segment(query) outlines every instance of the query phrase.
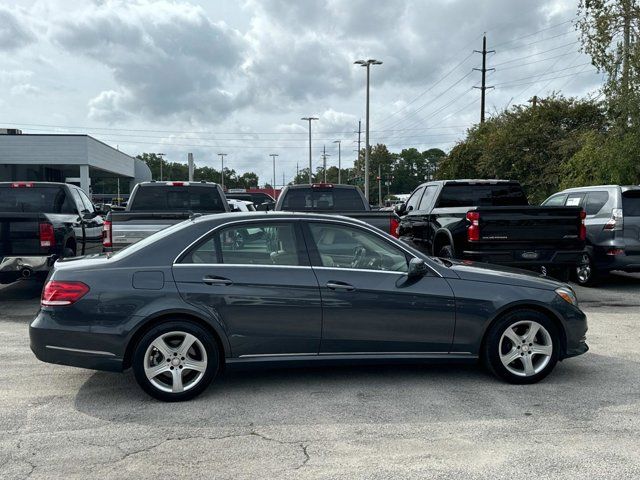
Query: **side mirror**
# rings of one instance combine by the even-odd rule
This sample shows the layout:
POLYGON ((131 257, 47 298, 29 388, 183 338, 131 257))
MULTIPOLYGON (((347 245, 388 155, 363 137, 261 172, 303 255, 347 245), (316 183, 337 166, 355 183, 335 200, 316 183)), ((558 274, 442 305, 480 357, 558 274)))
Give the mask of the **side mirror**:
POLYGON ((407 210, 406 209, 406 204, 404 203, 400 203, 402 204, 397 204, 394 208, 395 212, 399 215, 401 216, 405 214, 407 210))
POLYGON ((408 278, 416 278, 421 277, 427 274, 428 268, 424 260, 414 257, 409 261, 408 272, 408 278))
POLYGON ((261 211, 269 211, 274 209, 275 207, 275 202, 265 202, 257 206, 256 210, 261 211))

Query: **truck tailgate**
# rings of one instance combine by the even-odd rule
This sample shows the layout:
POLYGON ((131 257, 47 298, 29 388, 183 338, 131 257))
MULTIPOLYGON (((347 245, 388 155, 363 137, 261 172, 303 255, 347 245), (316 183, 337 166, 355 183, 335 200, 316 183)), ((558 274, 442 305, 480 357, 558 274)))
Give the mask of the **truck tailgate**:
POLYGON ((565 240, 569 243, 579 241, 581 221, 581 207, 547 207, 525 206, 515 206, 513 207, 480 207, 475 210, 480 213, 480 242, 540 242, 551 241, 556 242, 565 240))
POLYGON ((43 215, 36 213, 0 213, 0 258, 9 255, 39 255, 41 250, 40 246, 39 227, 40 221, 46 221, 43 215))
POLYGON ((137 242, 145 238, 158 231, 185 220, 189 218, 190 213, 186 212, 169 212, 165 213, 161 212, 146 213, 130 212, 111 212, 108 219, 112 222, 111 226, 112 232, 113 249, 116 250, 137 242))

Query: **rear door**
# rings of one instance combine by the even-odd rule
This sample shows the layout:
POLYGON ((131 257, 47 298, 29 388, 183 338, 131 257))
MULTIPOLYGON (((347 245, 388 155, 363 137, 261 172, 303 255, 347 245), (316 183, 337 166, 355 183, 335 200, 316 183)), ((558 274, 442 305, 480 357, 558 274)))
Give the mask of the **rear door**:
POLYGON ((318 283, 309 263, 308 256, 300 232, 299 221, 272 220, 274 221, 240 221, 215 230, 201 240, 182 256, 172 269, 178 289, 185 300, 208 311, 220 321, 228 335, 234 357, 305 355, 318 354, 321 335, 321 307, 318 283))
POLYGON ((306 239, 322 296, 323 321, 321 354, 414 354, 447 353, 452 342, 455 323, 455 305, 453 293, 446 280, 433 272, 416 279, 408 279, 407 274, 409 255, 401 248, 385 239, 383 235, 363 228, 340 223, 310 221, 305 227, 306 239))

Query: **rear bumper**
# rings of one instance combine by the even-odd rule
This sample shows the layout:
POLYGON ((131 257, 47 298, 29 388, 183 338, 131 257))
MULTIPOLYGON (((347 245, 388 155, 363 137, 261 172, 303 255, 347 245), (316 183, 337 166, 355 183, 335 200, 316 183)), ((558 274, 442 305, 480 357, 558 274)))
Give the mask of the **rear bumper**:
POLYGON ((469 250, 463 251, 463 257, 469 260, 525 268, 532 268, 544 266, 557 266, 574 267, 579 265, 583 254, 583 250, 558 251, 527 249, 519 250, 505 250, 485 251, 469 250))
POLYGON ((91 327, 87 325, 65 325, 58 322, 54 316, 44 311, 40 311, 29 327, 30 347, 37 358, 44 362, 90 369, 118 372, 123 370, 123 358, 113 351, 113 340, 110 335, 98 334, 91 332, 91 327))
POLYGON ((5 283, 10 282, 22 277, 29 277, 31 274, 41 272, 48 272, 57 258, 56 254, 47 256, 6 256, 0 259, 0 283, 5 283))
POLYGON ((605 251, 598 252, 594 260, 596 268, 603 271, 619 270, 631 272, 640 272, 640 254, 625 255, 606 255, 605 251))

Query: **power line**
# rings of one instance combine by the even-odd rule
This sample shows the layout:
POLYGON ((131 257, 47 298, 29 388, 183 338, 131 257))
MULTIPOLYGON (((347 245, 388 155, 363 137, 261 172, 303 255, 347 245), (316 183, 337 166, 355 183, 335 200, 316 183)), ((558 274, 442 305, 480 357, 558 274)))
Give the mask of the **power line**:
POLYGON ((493 46, 494 48, 509 44, 535 35, 558 27, 564 25, 573 21, 573 19, 569 19, 562 22, 548 27, 526 35, 519 37, 515 39, 499 43, 493 46))
POLYGON ((558 50, 568 46, 575 45, 581 42, 577 39, 576 41, 567 43, 547 50, 527 55, 520 57, 518 57, 499 63, 493 65, 497 67, 517 61, 551 52, 552 51, 558 50))
POLYGON ((501 49, 502 52, 506 51, 510 51, 516 49, 524 48, 535 44, 540 43, 564 36, 575 32, 572 30, 568 30, 567 32, 549 37, 541 39, 525 44, 517 46, 501 49))

